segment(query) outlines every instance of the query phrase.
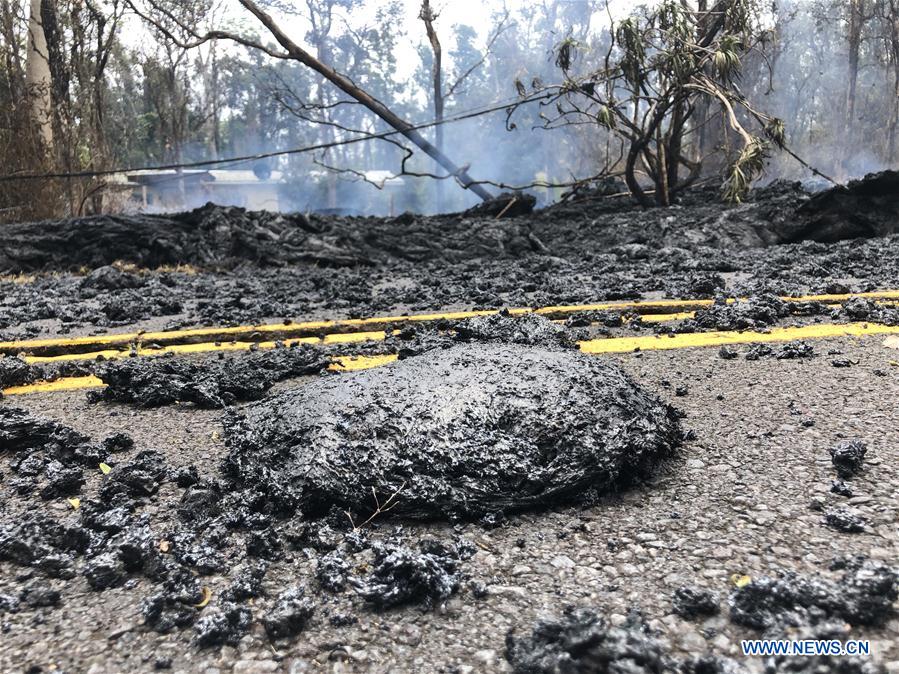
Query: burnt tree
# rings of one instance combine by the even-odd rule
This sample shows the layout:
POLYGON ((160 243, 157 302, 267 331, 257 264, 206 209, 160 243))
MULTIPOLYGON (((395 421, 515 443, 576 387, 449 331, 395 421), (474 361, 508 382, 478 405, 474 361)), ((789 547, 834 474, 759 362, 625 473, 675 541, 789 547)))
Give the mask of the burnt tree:
POLYGON ((754 0, 719 0, 713 3, 664 0, 655 7, 640 9, 622 20, 610 19, 610 45, 600 62, 577 74, 574 66, 583 46, 570 37, 562 41, 556 49, 556 63, 562 74, 561 83, 534 86, 535 92, 547 94, 542 117, 546 129, 571 124, 593 123, 623 138, 628 148, 624 162, 619 169, 634 197, 644 206, 666 206, 700 176, 703 158, 692 156, 693 138, 705 125, 708 108, 715 107, 728 127, 740 139, 740 151, 729 165, 722 189, 725 198, 739 202, 762 169, 772 146, 784 147, 784 122, 755 109, 736 86, 742 60, 750 51, 763 49, 767 35, 759 26, 754 0), (644 187, 643 176, 652 182, 652 191, 644 187), (750 131, 753 123, 760 131, 750 131))

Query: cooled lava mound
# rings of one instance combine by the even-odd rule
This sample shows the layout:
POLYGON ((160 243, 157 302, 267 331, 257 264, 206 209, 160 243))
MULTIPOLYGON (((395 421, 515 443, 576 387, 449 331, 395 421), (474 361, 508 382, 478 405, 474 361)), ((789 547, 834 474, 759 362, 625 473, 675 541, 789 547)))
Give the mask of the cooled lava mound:
POLYGON ((289 509, 299 509, 308 515, 322 514, 336 506, 364 516, 389 505, 390 512, 412 518, 469 518, 515 511, 591 497, 619 489, 647 472, 682 439, 677 412, 634 383, 617 365, 572 350, 511 344, 473 343, 433 351, 380 368, 321 380, 254 404, 226 422, 230 449, 226 467, 239 484, 260 489, 289 509))

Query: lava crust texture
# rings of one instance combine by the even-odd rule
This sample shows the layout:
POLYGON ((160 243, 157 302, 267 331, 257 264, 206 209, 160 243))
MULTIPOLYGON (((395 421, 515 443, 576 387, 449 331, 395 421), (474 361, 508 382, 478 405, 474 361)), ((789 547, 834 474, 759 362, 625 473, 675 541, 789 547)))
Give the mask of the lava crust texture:
POLYGON ((378 508, 413 518, 468 518, 529 508, 613 491, 646 472, 680 442, 681 434, 677 412, 638 386, 617 365, 569 350, 522 345, 477 343, 437 350, 380 368, 316 382, 252 405, 227 422, 230 450, 226 465, 233 477, 279 498, 286 509, 299 508, 308 515, 322 513, 336 505, 365 516, 378 508))

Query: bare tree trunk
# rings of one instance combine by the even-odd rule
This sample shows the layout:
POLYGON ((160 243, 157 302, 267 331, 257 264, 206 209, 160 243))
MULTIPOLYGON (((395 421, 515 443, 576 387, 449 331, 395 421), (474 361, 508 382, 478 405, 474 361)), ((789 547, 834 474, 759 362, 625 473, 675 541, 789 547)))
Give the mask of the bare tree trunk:
POLYGON ((52 82, 46 37, 43 28, 41 8, 41 0, 31 0, 28 33, 28 41, 26 67, 26 85, 30 99, 33 123, 37 129, 45 150, 49 156, 53 146, 52 82))
POLYGON ((861 38, 864 20, 864 10, 865 0, 849 0, 847 9, 848 13, 848 33, 847 37, 848 55, 847 90, 846 107, 847 141, 844 146, 842 166, 845 172, 848 156, 854 143, 857 97, 857 88, 860 59, 861 38))
POLYGON ((381 102, 354 84, 350 79, 314 57, 290 39, 268 14, 264 11, 252 0, 240 0, 241 4, 253 14, 262 23, 275 39, 287 52, 291 58, 300 62, 322 75, 340 89, 363 105, 406 137, 457 179, 463 187, 471 190, 485 201, 492 199, 492 195, 480 185, 475 183, 464 167, 459 167, 442 152, 419 133, 411 124, 394 113, 381 102))
POLYGON ((220 158, 222 150, 221 125, 220 94, 220 82, 217 49, 213 45, 211 58, 212 78, 212 103, 213 111, 212 115, 213 133, 212 132, 214 159, 220 158))
MULTIPOLYGON (((433 57, 432 68, 432 77, 434 108, 435 136, 435 142, 437 150, 442 153, 444 149, 444 132, 442 123, 444 118, 444 99, 442 77, 442 48, 434 26, 437 16, 433 11, 428 0, 423 0, 420 11, 419 18, 424 22, 433 57)), ((438 180, 435 185, 435 210, 443 211, 443 182, 438 180)))
POLYGON ((889 149, 889 163, 895 167, 897 160, 897 132, 899 132, 899 0, 890 0, 888 21, 890 26, 890 37, 891 57, 894 73, 893 103, 890 126, 889 149))

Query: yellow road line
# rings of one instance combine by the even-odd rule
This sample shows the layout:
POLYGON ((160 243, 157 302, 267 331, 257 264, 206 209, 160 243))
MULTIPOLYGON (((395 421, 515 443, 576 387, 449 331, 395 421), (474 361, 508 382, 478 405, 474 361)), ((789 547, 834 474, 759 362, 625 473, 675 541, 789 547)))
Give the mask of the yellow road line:
MULTIPOLYGON (((304 337, 316 337, 327 331, 332 334, 353 332, 356 328, 383 329, 400 324, 430 322, 441 320, 457 320, 495 314, 501 310, 479 310, 351 319, 212 328, 200 328, 175 331, 137 332, 68 338, 53 338, 6 342, 0 342, 0 353, 22 353, 94 346, 100 347, 119 346, 124 348, 133 342, 168 344, 175 342, 206 340, 222 341, 251 336, 255 333, 286 339, 300 339, 304 337)), ((514 308, 508 310, 511 315, 534 313, 551 317, 563 317, 573 313, 591 311, 630 311, 643 314, 680 315, 713 304, 713 300, 687 300, 671 299, 554 306, 538 308, 514 308)), ((863 298, 877 300, 899 300, 899 289, 864 293, 846 294, 812 295, 799 297, 781 297, 783 301, 798 302, 816 301, 830 303, 838 303, 854 298, 863 298)))
POLYGON ((24 361, 29 364, 37 364, 78 360, 94 360, 101 357, 108 360, 120 359, 135 356, 159 356, 171 353, 181 355, 186 355, 213 352, 223 352, 246 351, 257 348, 261 350, 273 349, 281 345, 301 344, 320 345, 345 344, 384 340, 386 336, 384 332, 361 332, 357 333, 339 333, 317 337, 297 338, 283 341, 249 342, 215 342, 171 345, 155 348, 137 345, 132 349, 113 350, 45 356, 25 356, 24 361))
POLYGON ((640 320, 644 323, 657 323, 681 320, 694 317, 696 312, 690 311, 688 312, 682 312, 659 314, 649 314, 641 315, 640 320))
MULTIPOLYGON (((899 327, 865 323, 819 324, 799 327, 773 328, 769 332, 733 331, 677 334, 669 336, 646 336, 598 339, 579 342, 581 352, 588 354, 628 353, 637 350, 645 351, 708 347, 745 343, 782 342, 804 339, 815 339, 851 336, 856 337, 889 334, 899 334, 899 327)), ((94 376, 64 378, 51 382, 43 382, 5 389, 4 395, 21 395, 33 393, 61 391, 104 387, 102 381, 94 376)), ((356 371, 384 365, 398 360, 395 354, 372 356, 335 356, 329 369, 336 372, 356 371)))
POLYGON ((781 342, 796 340, 852 336, 862 336, 899 333, 899 327, 865 323, 852 323, 848 324, 818 324, 798 327, 774 328, 767 332, 740 331, 726 331, 678 334, 667 336, 656 335, 648 336, 599 339, 580 342, 580 348, 584 353, 595 354, 630 352, 639 349, 643 351, 680 349, 685 348, 717 346, 746 343, 781 342))
POLYGON ((354 371, 368 369, 381 366, 395 361, 399 358, 394 354, 385 354, 387 355, 369 356, 340 356, 335 358, 328 370, 335 371, 354 371))
MULTIPOLYGON (((68 377, 49 382, 38 382, 31 384, 3 389, 3 394, 11 396, 29 394, 102 388, 106 386, 101 379, 93 376, 81 376, 79 377, 68 377)), ((397 355, 393 354, 372 356, 336 356, 328 369, 337 372, 347 372, 368 369, 381 366, 397 360, 397 355)))
POLYGON ((3 389, 3 394, 11 396, 47 392, 55 392, 94 388, 102 388, 106 386, 99 378, 91 376, 84 376, 80 377, 68 377, 49 382, 39 382, 27 385, 12 387, 3 389))
MULTIPOLYGON (((112 360, 138 356, 158 356, 170 353, 184 355, 218 352, 235 352, 253 349, 268 350, 283 345, 297 344, 326 345, 384 341, 386 333, 382 331, 335 333, 317 337, 298 338, 281 341, 247 342, 242 341, 226 342, 209 342, 151 347, 138 344, 129 349, 99 351, 48 356, 23 356, 24 361, 29 364, 43 364, 57 362, 104 359, 112 360)), ((597 352, 608 353, 627 351, 644 344, 657 344, 664 339, 665 346, 655 346, 654 349, 681 348, 680 343, 689 346, 690 337, 685 334, 672 337, 658 337, 654 336, 611 338, 592 340, 586 344, 599 343, 603 350, 597 352), (617 343, 634 346, 617 347, 617 343)), ((693 317, 695 312, 677 312, 679 313, 641 315, 641 321, 645 323, 657 323, 675 321, 693 317)), ((777 328, 768 333, 739 332, 719 334, 735 334, 741 337, 729 337, 720 344, 756 341, 751 336, 757 334, 769 335, 776 334, 777 328)), ((715 335, 720 333, 698 333, 694 338, 700 341, 696 346, 705 346, 709 335, 715 335)), ((769 339, 760 341, 776 341, 769 339)))

